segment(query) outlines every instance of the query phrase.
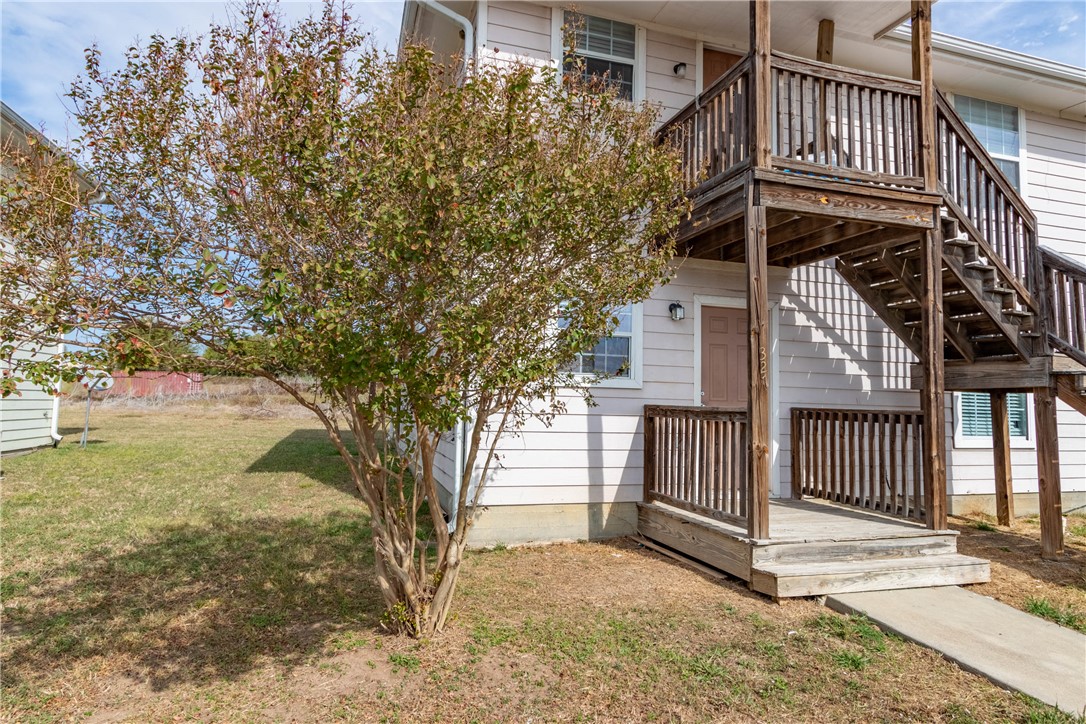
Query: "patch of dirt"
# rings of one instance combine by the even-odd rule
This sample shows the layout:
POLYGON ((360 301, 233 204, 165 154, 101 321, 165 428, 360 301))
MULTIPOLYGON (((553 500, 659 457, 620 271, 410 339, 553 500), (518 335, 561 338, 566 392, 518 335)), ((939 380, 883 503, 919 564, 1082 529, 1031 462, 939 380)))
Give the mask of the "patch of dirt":
MULTIPOLYGON (((1062 608, 1071 607, 1086 616, 1086 537, 1068 533, 1065 537, 1065 553, 1059 560, 1046 560, 1041 557, 1039 522, 1034 518, 1018 518, 1012 528, 997 525, 991 517, 978 514, 966 517, 950 517, 950 526, 959 532, 958 548, 961 553, 991 560, 992 578, 990 583, 971 586, 971 590, 1025 611, 1027 600, 1043 598, 1062 608)), ((1074 516, 1070 528, 1076 530, 1086 522, 1082 516, 1074 516)))

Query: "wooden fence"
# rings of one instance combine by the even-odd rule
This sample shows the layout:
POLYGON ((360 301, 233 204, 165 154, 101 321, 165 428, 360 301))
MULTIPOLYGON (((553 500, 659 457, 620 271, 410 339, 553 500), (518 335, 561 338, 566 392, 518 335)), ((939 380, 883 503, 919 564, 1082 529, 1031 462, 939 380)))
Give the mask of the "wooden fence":
POLYGON ((748 430, 746 412, 718 408, 659 406, 648 405, 644 410, 645 435, 644 498, 647 502, 658 501, 693 512, 729 522, 744 522, 748 511, 747 462, 748 430))
POLYGON ((1047 293, 1048 327, 1049 341, 1058 349, 1082 364, 1086 365, 1086 268, 1069 258, 1041 246, 1040 250, 1047 293))
POLYGON ((794 497, 807 496, 918 520, 924 520, 925 502, 921 464, 921 433, 923 418, 920 412, 793 408, 791 417, 792 459, 792 488, 794 497))
POLYGON ((112 373, 114 385, 107 395, 112 396, 148 397, 159 396, 181 396, 203 393, 203 373, 184 373, 157 371, 137 371, 129 375, 121 371, 116 371, 112 373))

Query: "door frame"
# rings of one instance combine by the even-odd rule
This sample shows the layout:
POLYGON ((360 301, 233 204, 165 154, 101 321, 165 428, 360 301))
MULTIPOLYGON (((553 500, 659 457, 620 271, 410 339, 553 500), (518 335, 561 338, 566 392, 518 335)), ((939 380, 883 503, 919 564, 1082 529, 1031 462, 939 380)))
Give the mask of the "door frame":
MULTIPOLYGON (((771 497, 781 497, 781 477, 779 387, 779 314, 780 300, 771 298, 768 301, 768 321, 770 344, 768 365, 769 369, 770 457, 770 489, 771 497)), ((701 324, 702 307, 716 307, 734 309, 747 309, 747 302, 745 298, 694 294, 694 391, 692 403, 696 406, 701 406, 702 378, 702 353, 701 324)))

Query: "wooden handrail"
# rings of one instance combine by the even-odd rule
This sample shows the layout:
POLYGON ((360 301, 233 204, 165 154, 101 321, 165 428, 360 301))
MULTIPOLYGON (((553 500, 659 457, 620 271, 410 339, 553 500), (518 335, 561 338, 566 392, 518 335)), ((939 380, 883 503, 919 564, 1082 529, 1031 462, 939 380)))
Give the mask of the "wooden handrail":
POLYGON ((748 70, 751 62, 751 54, 747 55, 705 89, 657 129, 658 136, 663 137, 667 129, 680 123, 707 105, 708 101, 720 94, 723 90, 732 84, 737 78, 748 70))
POLYGON ((923 478, 921 467, 921 432, 923 417, 919 411, 901 410, 869 410, 822 408, 793 408, 791 416, 792 484, 793 497, 811 496, 839 503, 919 520, 926 518, 923 478))
POLYGON ((826 79, 883 89, 918 97, 921 91, 919 82, 897 77, 824 63, 775 51, 771 54, 773 66, 820 77, 826 79))
POLYGON ((659 502, 727 522, 742 524, 748 511, 747 468, 747 416, 745 410, 699 407, 646 405, 644 409, 644 501, 659 502))
POLYGON ((980 162, 999 187, 1001 193, 1011 201, 1017 210, 1021 213, 1031 229, 1036 229, 1036 218, 1028 204, 1010 182, 1002 171, 994 162, 986 149, 953 107, 942 92, 937 92, 937 109, 959 137, 963 139, 980 162))
POLYGON ((1086 366, 1086 267, 1071 259, 1048 248, 1039 247, 1046 293, 1047 323, 1048 339, 1052 346, 1086 366))

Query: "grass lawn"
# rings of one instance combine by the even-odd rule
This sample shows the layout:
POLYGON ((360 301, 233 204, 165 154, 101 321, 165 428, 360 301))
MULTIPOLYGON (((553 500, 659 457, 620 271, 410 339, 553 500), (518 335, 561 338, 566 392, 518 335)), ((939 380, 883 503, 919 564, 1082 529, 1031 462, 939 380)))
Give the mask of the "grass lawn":
POLYGON ((308 419, 246 415, 237 409, 101 409, 92 415, 91 445, 77 449, 80 408, 66 407, 61 422, 68 437, 59 449, 3 460, 2 718, 22 722, 66 720, 387 721, 1066 721, 1058 712, 961 671, 932 652, 884 635, 863 619, 839 616, 810 601, 770 602, 739 585, 710 579, 626 541, 481 552, 468 556, 451 629, 436 640, 417 643, 381 632, 379 600, 370 577, 372 558, 367 520, 329 443, 308 419))

